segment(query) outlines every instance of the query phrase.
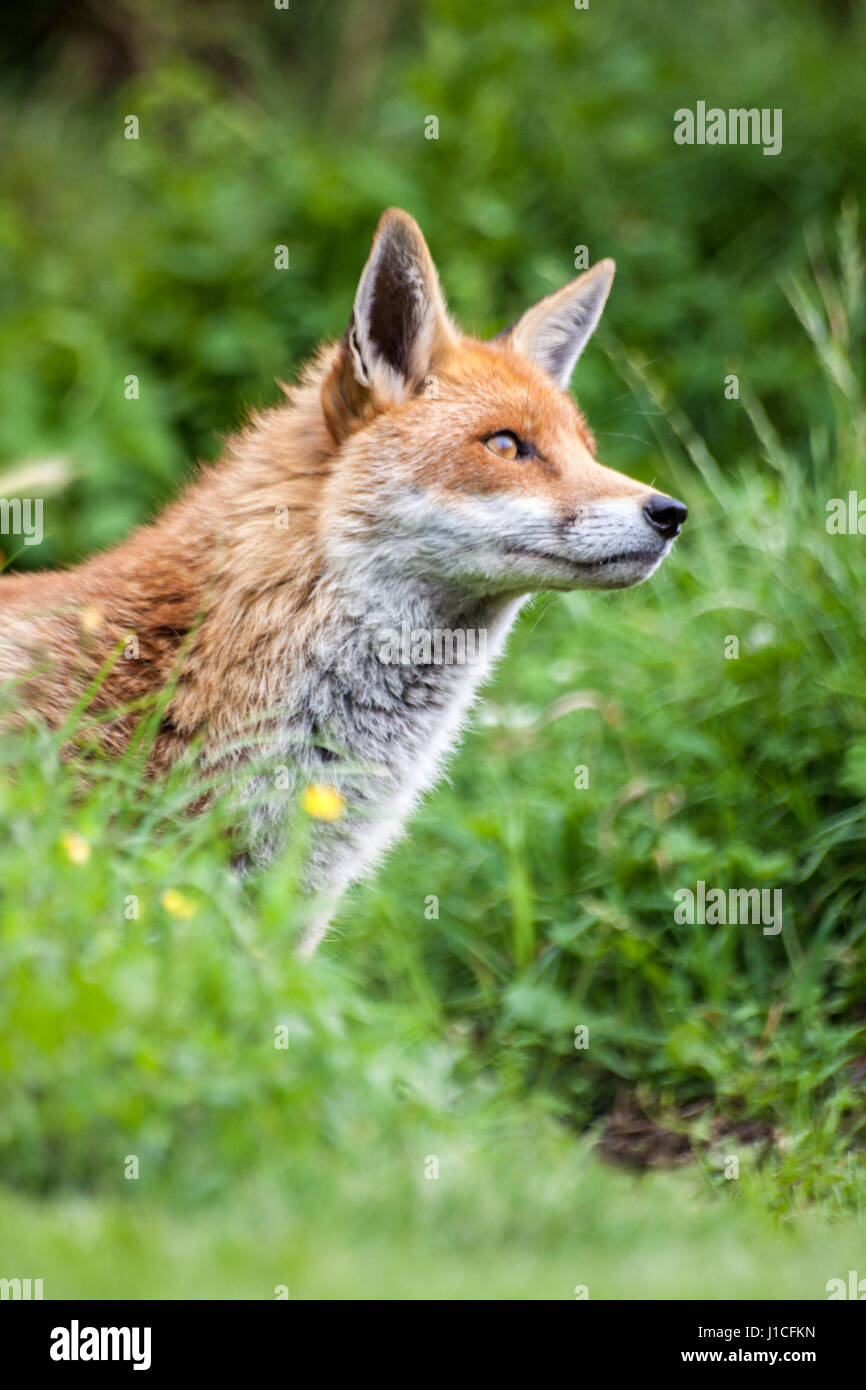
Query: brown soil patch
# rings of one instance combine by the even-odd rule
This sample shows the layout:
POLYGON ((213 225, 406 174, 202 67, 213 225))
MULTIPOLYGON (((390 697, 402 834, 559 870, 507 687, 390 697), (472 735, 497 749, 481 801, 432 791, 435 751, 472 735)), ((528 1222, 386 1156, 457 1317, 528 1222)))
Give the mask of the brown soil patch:
POLYGON ((699 1100, 678 1108, 674 1114, 665 1115, 663 1123, 657 1122, 647 1115, 633 1094, 625 1094, 618 1098, 614 1109, 607 1118, 597 1148, 603 1159, 614 1164, 638 1169, 680 1166, 694 1161, 699 1153, 710 1153, 721 1145, 760 1146, 767 1151, 775 1140, 771 1124, 758 1120, 738 1120, 710 1113, 710 1101, 699 1100))

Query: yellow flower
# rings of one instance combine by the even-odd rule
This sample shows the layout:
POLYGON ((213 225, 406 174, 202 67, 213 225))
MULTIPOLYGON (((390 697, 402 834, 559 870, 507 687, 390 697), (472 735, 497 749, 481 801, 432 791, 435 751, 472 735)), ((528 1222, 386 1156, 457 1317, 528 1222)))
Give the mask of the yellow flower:
POLYGON ((302 809, 310 816, 321 820, 332 821, 339 819, 344 813, 346 808, 345 800, 338 790, 330 786, 322 784, 307 786, 301 798, 302 809))
POLYGON ((82 866, 88 862, 91 852, 91 847, 87 840, 75 832, 70 832, 62 837, 60 843, 71 863, 82 866))
POLYGON ((161 896, 161 903, 171 916, 177 919, 188 920, 194 917, 197 910, 197 906, 176 889, 166 889, 161 896))

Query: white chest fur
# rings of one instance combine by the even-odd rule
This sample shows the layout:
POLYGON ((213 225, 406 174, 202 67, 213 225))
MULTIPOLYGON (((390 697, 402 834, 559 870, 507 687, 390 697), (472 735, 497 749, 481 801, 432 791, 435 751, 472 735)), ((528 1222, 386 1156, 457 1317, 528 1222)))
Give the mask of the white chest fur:
POLYGON ((361 612, 354 601, 340 607, 300 660, 287 672, 279 727, 268 741, 266 756, 258 759, 251 800, 252 853, 258 859, 269 859, 284 843, 302 787, 323 782, 342 793, 347 811, 335 821, 313 823, 307 874, 308 889, 332 903, 348 885, 376 863, 398 835, 417 800, 433 784, 459 737, 472 702, 499 655, 523 599, 491 602, 463 612, 443 610, 424 600, 401 605, 398 618, 389 622, 378 603, 361 612))

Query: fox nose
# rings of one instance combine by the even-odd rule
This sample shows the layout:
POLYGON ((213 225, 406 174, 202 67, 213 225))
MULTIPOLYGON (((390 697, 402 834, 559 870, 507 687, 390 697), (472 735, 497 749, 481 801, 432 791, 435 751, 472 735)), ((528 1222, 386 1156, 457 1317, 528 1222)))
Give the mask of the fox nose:
POLYGON ((685 504, 670 496, 662 494, 654 494, 644 505, 643 514, 652 527, 667 539, 675 537, 688 516, 688 510, 685 504))

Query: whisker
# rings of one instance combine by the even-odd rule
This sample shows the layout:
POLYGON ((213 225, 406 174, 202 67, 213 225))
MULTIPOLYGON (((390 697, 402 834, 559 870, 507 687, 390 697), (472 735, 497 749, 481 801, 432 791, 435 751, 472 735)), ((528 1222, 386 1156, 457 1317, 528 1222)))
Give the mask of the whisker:
POLYGON ((650 448, 654 447, 651 442, 639 436, 623 432, 607 431, 598 431, 598 434, 609 437, 628 439, 641 444, 646 448, 650 448))

